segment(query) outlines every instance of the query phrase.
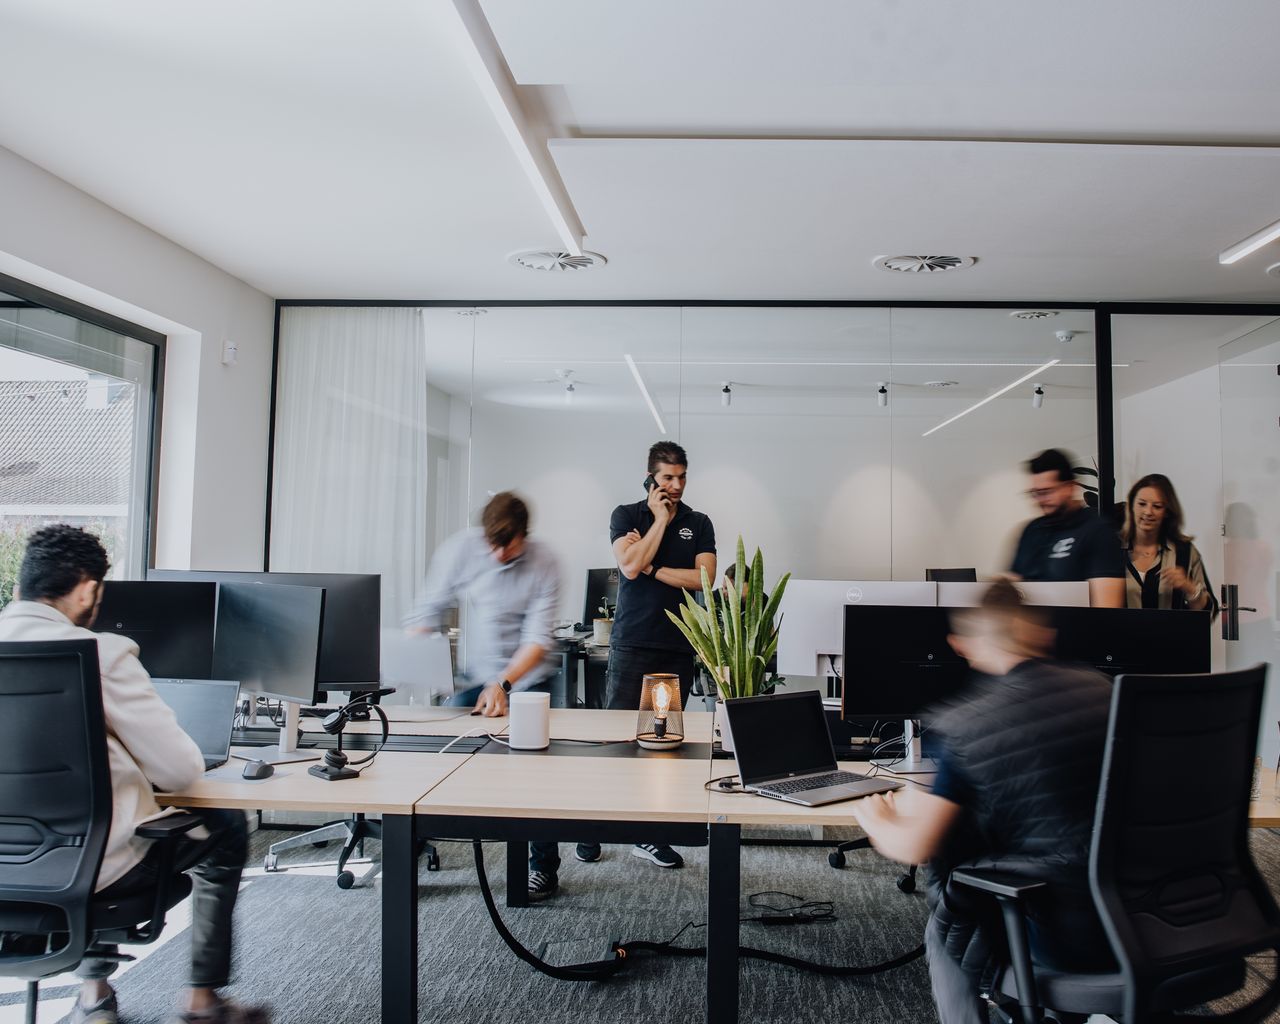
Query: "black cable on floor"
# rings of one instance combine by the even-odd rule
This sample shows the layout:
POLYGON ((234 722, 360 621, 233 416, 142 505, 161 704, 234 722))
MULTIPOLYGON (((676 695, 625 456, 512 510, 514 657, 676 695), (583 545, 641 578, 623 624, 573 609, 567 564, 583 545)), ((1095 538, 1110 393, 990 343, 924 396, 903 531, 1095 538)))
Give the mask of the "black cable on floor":
MULTIPOLYGON (((569 965, 554 965, 542 960, 518 941, 505 925, 499 913, 488 881, 481 841, 474 841, 473 846, 477 876, 485 904, 497 932, 516 956, 540 972, 558 980, 577 981, 604 981, 623 970, 633 954, 643 953, 660 956, 705 957, 706 947, 678 947, 673 942, 689 927, 688 925, 666 942, 634 941, 614 945, 612 958, 569 965)), ((771 951, 739 946, 738 957, 762 960, 827 976, 848 977, 863 977, 898 968, 923 956, 925 948, 921 945, 907 952, 882 963, 867 965, 835 965, 821 964, 771 951)))

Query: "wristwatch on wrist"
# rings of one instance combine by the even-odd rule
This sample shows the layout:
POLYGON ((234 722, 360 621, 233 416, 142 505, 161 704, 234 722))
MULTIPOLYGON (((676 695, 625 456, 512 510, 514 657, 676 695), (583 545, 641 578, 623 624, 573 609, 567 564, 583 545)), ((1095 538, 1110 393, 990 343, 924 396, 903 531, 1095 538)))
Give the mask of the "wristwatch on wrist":
POLYGON ((504 694, 510 694, 512 690, 512 683, 503 677, 499 684, 504 694))

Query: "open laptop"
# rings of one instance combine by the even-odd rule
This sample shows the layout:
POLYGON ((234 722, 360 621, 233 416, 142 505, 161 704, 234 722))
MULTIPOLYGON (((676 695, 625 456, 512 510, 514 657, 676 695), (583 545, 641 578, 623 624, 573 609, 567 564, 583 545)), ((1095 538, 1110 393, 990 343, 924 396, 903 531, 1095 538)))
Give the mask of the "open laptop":
POLYGON ((220 766, 228 761, 239 690, 238 681, 156 678, 151 681, 158 695, 174 711, 178 724, 199 747, 204 758, 206 771, 220 766))
POLYGON ((432 695, 446 696, 454 693, 454 678, 449 640, 443 633, 409 634, 402 629, 386 628, 381 631, 380 646, 381 682, 426 705, 432 695))
POLYGON ((799 692, 733 699, 725 702, 740 780, 744 788, 761 795, 806 806, 818 806, 902 788, 902 782, 879 778, 871 779, 839 769, 824 714, 821 695, 816 689, 799 692))

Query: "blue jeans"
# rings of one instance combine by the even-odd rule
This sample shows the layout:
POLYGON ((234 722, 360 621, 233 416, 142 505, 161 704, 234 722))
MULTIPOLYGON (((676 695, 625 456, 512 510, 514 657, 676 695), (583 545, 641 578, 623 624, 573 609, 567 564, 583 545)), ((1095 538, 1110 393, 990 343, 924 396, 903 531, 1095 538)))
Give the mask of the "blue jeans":
MULTIPOLYGON (((680 676, 682 709, 686 706, 696 670, 695 656, 691 652, 687 653, 650 648, 611 646, 606 671, 606 692, 605 705, 606 709, 639 710, 643 676, 650 673, 670 673, 680 676)), ((561 863, 556 842, 530 843, 529 870, 555 875, 561 863)), ((600 843, 581 843, 582 847, 599 855, 600 843)))
MULTIPOLYGON (((446 703, 447 706, 468 707, 473 707, 486 687, 482 685, 475 685, 455 692, 446 703)), ((550 693, 550 680, 531 686, 517 692, 543 692, 550 693)))

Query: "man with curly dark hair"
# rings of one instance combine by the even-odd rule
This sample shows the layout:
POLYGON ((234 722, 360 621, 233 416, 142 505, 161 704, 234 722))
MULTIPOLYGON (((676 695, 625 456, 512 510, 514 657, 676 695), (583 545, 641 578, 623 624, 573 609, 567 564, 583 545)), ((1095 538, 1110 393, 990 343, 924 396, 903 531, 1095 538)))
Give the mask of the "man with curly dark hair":
MULTIPOLYGON (((97 882, 99 896, 155 885, 157 866, 150 841, 135 838, 136 826, 165 814, 153 796, 156 790, 180 790, 194 783, 204 771, 204 759, 197 745, 180 728, 171 709, 160 699, 138 657, 139 647, 126 636, 91 632, 109 567, 108 556, 97 537, 83 529, 61 524, 39 529, 29 538, 19 574, 16 600, 0 613, 0 641, 39 641, 89 639, 97 640, 113 799, 112 822, 97 882)), ((174 1020, 183 1024, 266 1024, 270 1017, 262 1008, 241 1006, 222 999, 217 990, 229 982, 232 916, 247 850, 247 828, 241 811, 193 810, 205 823, 178 851, 176 867, 192 873, 191 982, 185 1009, 174 1020)), ((116 996, 107 979, 116 968, 115 947, 91 947, 77 970, 83 985, 69 1018, 72 1024, 117 1024, 116 996)))

